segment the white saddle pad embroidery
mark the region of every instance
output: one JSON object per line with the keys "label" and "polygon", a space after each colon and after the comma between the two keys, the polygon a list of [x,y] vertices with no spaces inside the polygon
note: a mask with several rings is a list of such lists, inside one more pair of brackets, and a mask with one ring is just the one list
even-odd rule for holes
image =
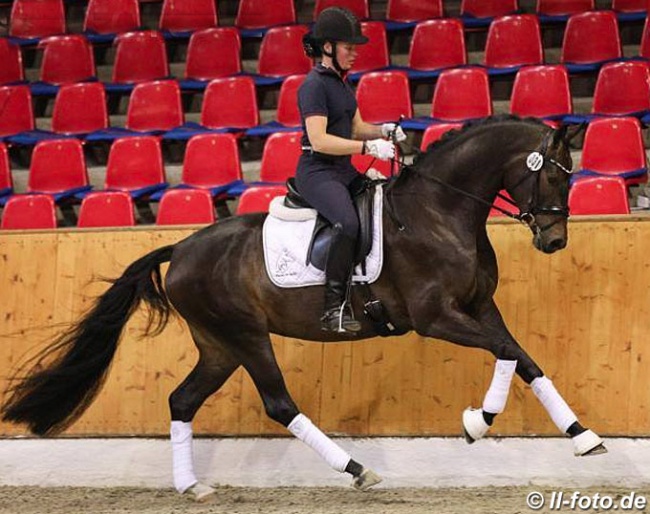
{"label": "white saddle pad embroidery", "polygon": [[[310,264],[306,264],[308,249],[316,222],[316,214],[314,210],[304,209],[299,211],[305,211],[304,220],[290,221],[278,218],[278,204],[283,201],[285,197],[277,197],[272,205],[263,227],[263,240],[265,264],[268,276],[276,286],[287,288],[321,285],[325,284],[325,273]],[[365,261],[366,275],[362,274],[361,266],[357,264],[353,277],[353,282],[362,282],[373,283],[380,276],[383,260],[382,206],[383,196],[383,187],[376,187],[373,205],[373,240],[371,250]]]}

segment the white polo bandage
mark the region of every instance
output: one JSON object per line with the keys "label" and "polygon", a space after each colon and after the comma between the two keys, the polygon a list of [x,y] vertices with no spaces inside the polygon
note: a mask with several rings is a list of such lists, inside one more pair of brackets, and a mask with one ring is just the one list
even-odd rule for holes
{"label": "white polo bandage", "polygon": [[485,396],[483,404],[483,411],[493,414],[497,414],[502,413],[505,407],[509,393],[513,376],[516,370],[517,360],[497,360],[495,366],[494,374],[489,388]]}
{"label": "white polo bandage", "polygon": [[312,423],[311,420],[302,414],[298,414],[287,427],[292,434],[311,448],[317,453],[334,469],[340,472],[344,472],[348,464],[351,459],[350,455],[341,448]]}
{"label": "white polo bandage", "polygon": [[191,422],[172,421],[170,433],[172,446],[173,478],[174,486],[179,493],[183,493],[198,482],[194,473],[192,439],[192,429]]}
{"label": "white polo bandage", "polygon": [[553,421],[562,433],[565,433],[572,424],[578,420],[576,416],[566,402],[557,391],[551,380],[544,376],[535,379],[530,383],[534,393],[545,408]]}

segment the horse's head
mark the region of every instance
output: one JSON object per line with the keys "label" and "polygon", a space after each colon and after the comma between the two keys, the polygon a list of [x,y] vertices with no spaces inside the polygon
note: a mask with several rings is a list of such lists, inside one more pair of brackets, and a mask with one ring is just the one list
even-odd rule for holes
{"label": "horse's head", "polygon": [[537,148],[532,148],[525,163],[518,163],[515,170],[505,176],[505,187],[521,211],[522,220],[528,225],[533,233],[533,243],[537,249],[546,253],[552,253],[565,247],[567,243],[568,195],[572,161],[569,149],[570,139],[567,135],[567,126],[556,130],[550,129],[546,132]]}

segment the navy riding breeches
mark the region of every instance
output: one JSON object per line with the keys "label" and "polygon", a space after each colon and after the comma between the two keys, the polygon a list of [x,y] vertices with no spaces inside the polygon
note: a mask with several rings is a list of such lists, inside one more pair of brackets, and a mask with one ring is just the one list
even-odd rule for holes
{"label": "navy riding breeches", "polygon": [[348,187],[359,175],[353,167],[321,164],[316,165],[303,155],[296,174],[296,185],[299,192],[308,202],[315,209],[333,225],[340,222],[344,234],[354,239],[358,238],[359,220]]}

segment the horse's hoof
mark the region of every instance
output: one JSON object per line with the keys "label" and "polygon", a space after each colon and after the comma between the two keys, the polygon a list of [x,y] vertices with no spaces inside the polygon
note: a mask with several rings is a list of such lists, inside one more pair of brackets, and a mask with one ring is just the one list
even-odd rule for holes
{"label": "horse's hoof", "polygon": [[215,496],[216,490],[209,486],[198,482],[184,493],[188,495],[197,502],[202,503],[208,502]]}
{"label": "horse's hoof", "polygon": [[471,444],[484,437],[490,427],[485,421],[483,417],[482,409],[474,409],[469,407],[463,411],[462,422],[463,434],[467,443]]}
{"label": "horse's hoof", "polygon": [[607,449],[602,443],[591,450],[581,456],[592,456],[604,454],[609,452],[608,451]]}
{"label": "horse's hoof", "polygon": [[572,438],[574,446],[574,452],[575,456],[584,456],[597,455],[607,453],[607,449],[605,447],[601,438],[591,430],[587,430]]}
{"label": "horse's hoof", "polygon": [[382,481],[381,477],[369,468],[364,468],[361,474],[353,479],[353,487],[358,490],[365,491]]}

